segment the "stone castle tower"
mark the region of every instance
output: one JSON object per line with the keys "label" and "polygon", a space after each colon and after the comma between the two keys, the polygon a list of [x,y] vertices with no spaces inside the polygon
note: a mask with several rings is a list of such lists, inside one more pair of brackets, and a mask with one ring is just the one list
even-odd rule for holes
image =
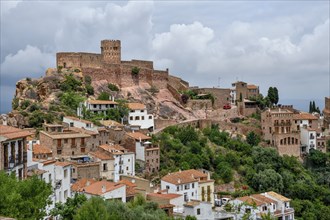
{"label": "stone castle tower", "polygon": [[114,64],[120,64],[121,62],[121,44],[120,40],[102,40],[101,43],[101,54],[102,58],[105,63]]}

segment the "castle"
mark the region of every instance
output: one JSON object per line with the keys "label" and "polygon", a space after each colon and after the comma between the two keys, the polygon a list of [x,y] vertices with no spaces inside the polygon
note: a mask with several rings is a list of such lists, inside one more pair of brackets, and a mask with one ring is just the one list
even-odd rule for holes
{"label": "castle", "polygon": [[[158,88],[158,89],[167,88],[167,84],[174,84],[182,87],[188,88],[189,84],[176,77],[169,76],[168,68],[164,71],[154,69],[152,61],[137,60],[125,61],[121,61],[121,44],[120,40],[101,40],[101,54],[78,52],[80,53],[70,52],[61,52],[57,53],[56,58],[57,67],[70,68],[79,68],[82,70],[83,74],[91,76],[93,80],[106,80],[109,82],[114,83],[122,87],[128,87],[137,85],[141,83],[147,83]],[[138,73],[133,74],[132,69],[138,69]],[[174,81],[174,83],[168,81]],[[176,90],[181,88],[175,88]]]}

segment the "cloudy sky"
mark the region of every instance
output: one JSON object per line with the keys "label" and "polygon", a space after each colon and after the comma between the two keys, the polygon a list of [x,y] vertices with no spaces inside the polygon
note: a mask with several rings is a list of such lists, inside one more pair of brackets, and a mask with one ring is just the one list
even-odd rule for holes
{"label": "cloudy sky", "polygon": [[329,32],[329,1],[183,1],[35,1],[1,1],[1,50],[0,113],[10,111],[16,81],[26,77],[37,78],[44,75],[45,70],[49,67],[55,67],[55,53],[61,51],[73,51],[100,52],[100,39],[120,39],[122,43],[122,60],[145,59],[154,61],[154,66],[159,69],[170,68],[170,73],[201,87],[231,87],[232,82],[240,80],[259,85],[261,90],[265,94],[269,86],[276,86],[279,90],[282,104],[291,99],[319,100],[323,101],[325,96],[330,96]]}

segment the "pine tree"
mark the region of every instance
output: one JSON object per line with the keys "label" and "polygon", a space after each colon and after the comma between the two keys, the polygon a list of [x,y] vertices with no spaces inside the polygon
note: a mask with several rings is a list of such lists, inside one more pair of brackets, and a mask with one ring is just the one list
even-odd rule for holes
{"label": "pine tree", "polygon": [[309,113],[312,113],[312,101],[310,101],[309,106]]}
{"label": "pine tree", "polygon": [[274,104],[277,104],[279,101],[279,97],[278,90],[275,86],[273,89],[274,95]]}
{"label": "pine tree", "polygon": [[315,100],[314,102],[313,100],[312,107],[312,112],[315,112],[316,110]]}

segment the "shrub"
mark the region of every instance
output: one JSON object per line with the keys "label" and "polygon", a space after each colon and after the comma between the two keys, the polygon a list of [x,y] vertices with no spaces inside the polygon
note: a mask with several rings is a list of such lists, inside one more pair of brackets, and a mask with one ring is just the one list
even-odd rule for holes
{"label": "shrub", "polygon": [[63,91],[67,92],[68,91],[75,91],[82,85],[81,81],[76,79],[71,73],[70,75],[66,75],[65,77],[65,81],[61,83],[60,89]]}
{"label": "shrub", "polygon": [[84,87],[86,87],[86,91],[88,95],[94,95],[94,88],[89,84],[88,84]]}
{"label": "shrub", "polygon": [[75,111],[79,105],[79,103],[83,101],[85,99],[82,96],[73,92],[66,92],[68,93],[63,93],[60,98],[60,102],[61,101],[63,105],[67,106],[71,109]]}
{"label": "shrub", "polygon": [[108,87],[111,91],[119,91],[119,87],[118,89],[117,85],[110,83],[109,82]]}
{"label": "shrub", "polygon": [[132,70],[132,74],[134,75],[138,75],[140,70],[141,69],[137,67],[133,67]]}
{"label": "shrub", "polygon": [[32,103],[29,108],[29,112],[33,112],[40,109],[40,106],[38,104],[34,103]]}
{"label": "shrub", "polygon": [[97,99],[100,100],[109,100],[109,95],[110,97],[109,93],[105,92],[101,92],[98,97]]}
{"label": "shrub", "polygon": [[182,94],[181,96],[181,100],[183,104],[186,104],[188,102],[189,98],[190,97],[186,94]]}
{"label": "shrub", "polygon": [[14,98],[12,102],[12,109],[15,110],[18,108],[19,104],[19,99],[18,98]]}
{"label": "shrub", "polygon": [[86,75],[87,76],[84,76],[85,83],[90,85],[92,81],[92,78],[90,76]]}
{"label": "shrub", "polygon": [[74,72],[78,73],[81,72],[80,69],[76,69],[78,68],[74,69]]}
{"label": "shrub", "polygon": [[29,78],[28,76],[26,79],[27,82],[30,82],[31,80],[30,76]]}
{"label": "shrub", "polygon": [[64,66],[58,66],[57,68],[57,72],[60,73],[62,71],[63,67]]}
{"label": "shrub", "polygon": [[22,101],[20,105],[21,109],[25,110],[28,106],[29,108],[29,105],[32,103],[28,100],[23,100],[25,101]]}

